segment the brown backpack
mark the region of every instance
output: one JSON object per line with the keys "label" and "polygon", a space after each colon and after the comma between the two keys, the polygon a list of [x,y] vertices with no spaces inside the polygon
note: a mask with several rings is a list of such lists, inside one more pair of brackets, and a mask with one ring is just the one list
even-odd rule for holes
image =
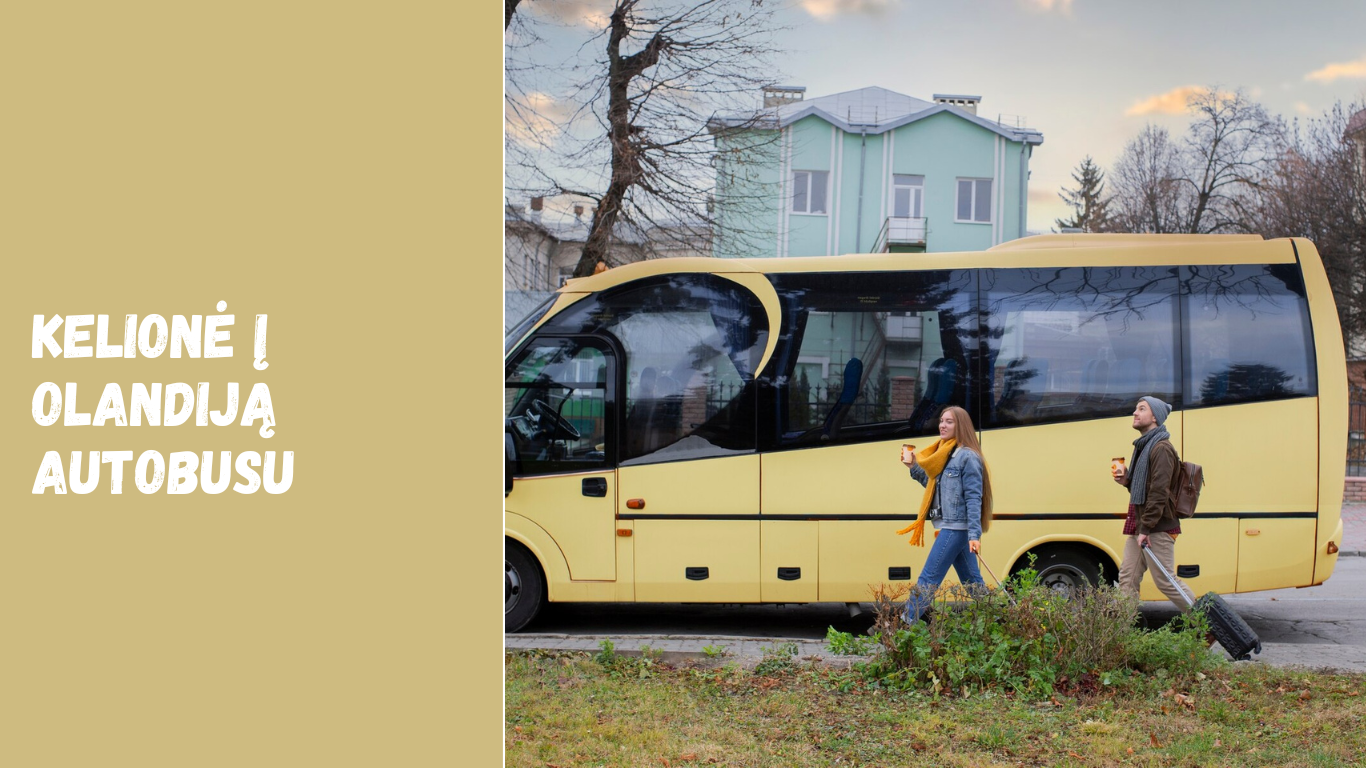
{"label": "brown backpack", "polygon": [[1173,493],[1173,499],[1175,514],[1178,519],[1191,518],[1195,513],[1201,490],[1204,484],[1202,466],[1191,462],[1178,460],[1176,483]]}

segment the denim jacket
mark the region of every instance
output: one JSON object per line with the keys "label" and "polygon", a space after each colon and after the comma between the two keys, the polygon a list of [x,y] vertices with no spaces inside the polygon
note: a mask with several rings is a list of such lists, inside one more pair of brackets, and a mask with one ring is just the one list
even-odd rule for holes
{"label": "denim jacket", "polygon": [[[942,520],[936,522],[935,528],[968,531],[968,540],[980,540],[982,534],[981,521],[983,486],[983,464],[980,456],[970,449],[958,448],[953,455],[938,478],[938,488],[941,504]],[[918,465],[909,468],[911,476],[923,486],[928,484],[928,474]]]}

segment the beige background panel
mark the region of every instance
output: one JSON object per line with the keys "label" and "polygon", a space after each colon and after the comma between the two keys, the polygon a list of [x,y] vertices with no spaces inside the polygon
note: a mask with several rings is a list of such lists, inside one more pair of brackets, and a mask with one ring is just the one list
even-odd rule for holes
{"label": "beige background panel", "polygon": [[[4,618],[1,766],[452,765],[497,763],[500,754],[501,646],[497,604],[497,455],[484,446],[475,381],[486,337],[491,366],[498,332],[498,151],[469,152],[501,141],[497,39],[452,6],[247,3],[228,6],[82,3],[10,6],[0,36],[0,63],[6,72],[6,139],[0,147],[0,463],[0,613]],[[92,495],[32,496],[30,490],[44,450],[294,450],[294,486],[284,495],[142,495],[128,482],[123,495],[109,495],[107,477]],[[38,427],[28,413],[33,389],[42,381],[78,382],[83,411],[93,406],[105,382],[163,382],[212,382],[214,408],[221,407],[222,383],[268,381],[278,421],[274,439],[242,427]],[[231,360],[32,360],[29,355],[32,314],[212,314],[220,299],[236,317]],[[253,371],[249,353],[253,314],[270,314],[269,370]],[[482,208],[487,227],[456,225],[451,212]],[[455,284],[489,286],[488,295],[452,299]],[[457,120],[451,95],[457,76],[466,105]]]}

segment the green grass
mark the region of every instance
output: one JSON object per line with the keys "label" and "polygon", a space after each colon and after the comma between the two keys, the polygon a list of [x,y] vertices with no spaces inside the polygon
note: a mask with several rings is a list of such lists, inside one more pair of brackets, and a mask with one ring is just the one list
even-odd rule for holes
{"label": "green grass", "polygon": [[506,656],[506,766],[885,766],[1011,766],[1022,765],[1099,766],[1354,766],[1366,764],[1366,676],[1321,674],[1240,664],[1181,681],[1139,673],[1092,693],[1063,685],[1053,697],[1033,702],[992,689],[963,698],[935,698],[919,691],[890,691],[853,673],[805,664],[771,665],[771,674],[756,674],[733,665],[722,669],[681,667],[618,656],[605,666],[588,654],[524,652]]}

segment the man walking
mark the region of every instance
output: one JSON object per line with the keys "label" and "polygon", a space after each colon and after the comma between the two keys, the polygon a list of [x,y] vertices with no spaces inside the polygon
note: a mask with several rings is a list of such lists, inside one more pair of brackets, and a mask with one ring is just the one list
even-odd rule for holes
{"label": "man walking", "polygon": [[[1151,553],[1174,575],[1174,541],[1180,532],[1179,519],[1176,514],[1173,487],[1178,470],[1179,458],[1164,424],[1172,406],[1155,397],[1145,396],[1138,401],[1131,426],[1142,434],[1133,442],[1134,450],[1129,469],[1120,465],[1114,481],[1130,489],[1130,502],[1123,532],[1127,537],[1119,577],[1120,591],[1137,598],[1147,563],[1141,548],[1146,544]],[[1153,578],[1160,591],[1184,612],[1189,606],[1176,587],[1154,568]],[[1178,579],[1187,595],[1194,594]]]}

